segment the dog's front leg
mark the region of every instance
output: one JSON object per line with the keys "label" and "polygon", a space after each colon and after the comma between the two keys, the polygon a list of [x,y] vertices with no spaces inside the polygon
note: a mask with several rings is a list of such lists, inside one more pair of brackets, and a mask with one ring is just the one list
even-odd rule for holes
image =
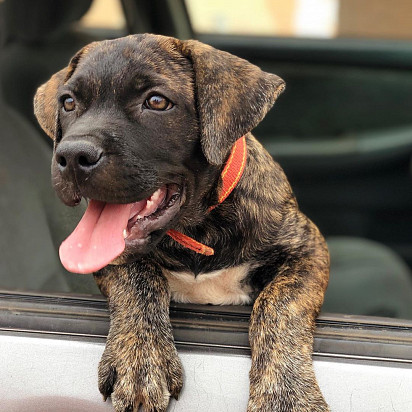
{"label": "dog's front leg", "polygon": [[250,373],[250,394],[247,412],[324,412],[329,410],[317,384],[312,364],[313,338],[315,319],[320,310],[328,278],[328,259],[325,252],[324,258],[315,261],[305,258],[299,260],[293,259],[282,267],[273,281],[267,285],[257,298],[253,308],[250,324],[250,344],[252,352],[252,365]]}
{"label": "dog's front leg", "polygon": [[137,411],[142,404],[145,411],[166,411],[170,395],[177,398],[182,386],[182,367],[174,343],[169,315],[170,294],[168,283],[158,266],[150,261],[143,260],[133,264],[121,266],[109,266],[94,276],[99,287],[108,300],[110,315],[110,327],[105,350],[99,365],[99,389],[105,399],[110,395],[116,412]]}

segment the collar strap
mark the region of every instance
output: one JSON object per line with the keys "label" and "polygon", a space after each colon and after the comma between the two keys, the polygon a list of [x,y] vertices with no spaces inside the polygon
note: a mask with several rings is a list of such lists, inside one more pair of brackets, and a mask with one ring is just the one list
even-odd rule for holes
{"label": "collar strap", "polygon": [[[218,198],[218,204],[211,206],[208,210],[209,212],[215,208],[225,200],[237,185],[243,173],[246,164],[247,154],[246,138],[243,136],[234,143],[229,157],[221,174],[222,184],[222,188]],[[167,234],[183,246],[196,252],[197,253],[209,256],[214,255],[214,249],[203,244],[182,233],[172,229],[169,229]]]}

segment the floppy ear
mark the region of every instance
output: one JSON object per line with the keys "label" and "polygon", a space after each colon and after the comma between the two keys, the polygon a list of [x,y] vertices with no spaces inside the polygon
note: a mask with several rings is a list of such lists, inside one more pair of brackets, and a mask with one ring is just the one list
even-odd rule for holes
{"label": "floppy ear", "polygon": [[53,139],[56,139],[58,115],[58,105],[57,94],[59,87],[69,80],[76,68],[80,60],[88,51],[95,46],[95,43],[91,43],[80,50],[71,60],[68,66],[55,74],[44,84],[38,88],[34,98],[34,113],[40,125],[47,135]]}
{"label": "floppy ear", "polygon": [[56,137],[57,115],[58,106],[57,97],[57,91],[60,85],[64,84],[68,70],[68,66],[52,76],[49,81],[38,88],[34,98],[34,113],[40,125],[47,135],[53,139]]}
{"label": "floppy ear", "polygon": [[235,56],[194,40],[182,41],[182,53],[192,61],[195,77],[195,87],[198,112],[200,119],[202,149],[207,159],[211,164],[220,165],[224,162],[234,142],[251,130],[261,121],[285,87],[284,81],[276,75],[264,72],[254,65],[247,61]]}

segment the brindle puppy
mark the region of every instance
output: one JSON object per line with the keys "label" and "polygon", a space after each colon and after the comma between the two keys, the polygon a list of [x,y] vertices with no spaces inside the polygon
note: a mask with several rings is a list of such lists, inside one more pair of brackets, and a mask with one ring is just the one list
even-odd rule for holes
{"label": "brindle puppy", "polygon": [[[252,357],[248,411],[328,411],[315,378],[311,357],[315,319],[321,307],[328,280],[329,257],[324,240],[315,225],[300,212],[289,184],[282,170],[250,132],[260,122],[285,87],[280,77],[265,72],[246,61],[198,42],[151,35],[136,35],[116,40],[92,43],[78,52],[69,65],[40,87],[35,98],[35,111],[40,124],[55,143],[52,167],[53,184],[61,200],[69,206],[77,205],[83,197],[89,199],[88,211],[75,231],[61,247],[61,260],[68,269],[80,273],[92,273],[109,304],[111,323],[107,343],[99,368],[99,388],[105,398],[111,396],[116,411],[136,411],[141,404],[148,411],[166,411],[170,396],[177,397],[182,387],[182,367],[175,348],[169,316],[169,301],[220,304],[241,304],[254,302],[250,323],[250,342]],[[224,202],[215,207],[222,184],[221,173],[235,140],[246,135],[247,163],[240,181]],[[214,255],[199,254],[181,245],[165,233],[172,228],[214,249]]]}

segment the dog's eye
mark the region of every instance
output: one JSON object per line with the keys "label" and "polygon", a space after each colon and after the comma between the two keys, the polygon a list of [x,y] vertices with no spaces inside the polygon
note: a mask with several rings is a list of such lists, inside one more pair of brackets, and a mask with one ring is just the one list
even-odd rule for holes
{"label": "dog's eye", "polygon": [[70,96],[66,96],[62,99],[63,103],[63,107],[66,112],[73,111],[75,108],[76,104],[74,99]]}
{"label": "dog's eye", "polygon": [[160,95],[154,95],[145,100],[145,106],[151,110],[164,111],[171,109],[173,105],[169,100],[164,97]]}

